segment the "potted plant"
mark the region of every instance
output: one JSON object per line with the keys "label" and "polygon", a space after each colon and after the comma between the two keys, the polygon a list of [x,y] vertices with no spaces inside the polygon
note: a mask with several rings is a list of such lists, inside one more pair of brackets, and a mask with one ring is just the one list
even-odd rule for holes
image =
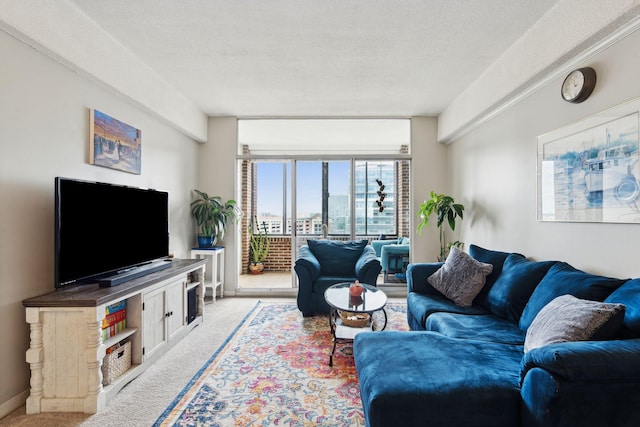
{"label": "potted plant", "polygon": [[230,200],[223,202],[222,198],[218,196],[210,196],[206,193],[198,190],[193,190],[199,197],[191,203],[191,211],[195,219],[199,229],[198,234],[198,243],[200,247],[211,247],[215,245],[218,239],[222,240],[229,222],[237,220],[241,213],[238,208],[235,200]]}
{"label": "potted plant", "polygon": [[452,242],[447,244],[444,230],[442,226],[445,220],[453,232],[455,230],[456,222],[456,218],[463,219],[464,205],[456,203],[452,197],[442,194],[437,194],[431,191],[429,200],[426,200],[421,204],[417,214],[421,218],[416,228],[420,235],[423,227],[429,223],[429,219],[433,213],[437,213],[437,227],[439,228],[440,250],[438,261],[443,261],[445,260],[451,246],[461,247],[463,243],[459,241]]}
{"label": "potted plant", "polygon": [[250,272],[254,274],[259,274],[263,272],[264,268],[264,263],[269,251],[269,238],[266,223],[263,221],[261,225],[255,225],[257,222],[257,218],[250,223],[249,227],[251,260],[250,267]]}

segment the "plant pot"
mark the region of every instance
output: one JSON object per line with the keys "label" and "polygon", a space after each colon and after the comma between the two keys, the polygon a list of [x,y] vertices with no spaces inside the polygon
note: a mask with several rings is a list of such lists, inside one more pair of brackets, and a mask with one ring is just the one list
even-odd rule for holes
{"label": "plant pot", "polygon": [[264,269],[264,264],[261,262],[256,262],[258,263],[252,262],[251,261],[249,269],[251,274],[262,274]]}
{"label": "plant pot", "polygon": [[216,242],[216,241],[215,237],[202,235],[198,235],[197,238],[198,242],[198,246],[201,248],[208,248],[213,247]]}

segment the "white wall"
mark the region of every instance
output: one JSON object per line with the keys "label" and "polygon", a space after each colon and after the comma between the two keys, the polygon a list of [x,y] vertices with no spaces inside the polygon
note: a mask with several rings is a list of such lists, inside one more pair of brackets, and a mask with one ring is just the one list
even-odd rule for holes
{"label": "white wall", "polygon": [[83,76],[103,87],[112,88],[141,108],[151,112],[175,128],[199,141],[206,142],[206,116],[195,104],[163,79],[143,61],[122,45],[117,39],[107,32],[69,0],[32,0],[28,1],[0,1],[0,29],[33,46]]}
{"label": "white wall", "polygon": [[510,47],[474,81],[465,88],[447,107],[439,117],[439,141],[449,141],[459,137],[501,109],[504,104],[512,102],[524,92],[533,91],[548,76],[557,77],[567,73],[579,58],[590,49],[599,49],[603,37],[620,39],[631,28],[639,28],[640,0],[559,0],[551,9]]}
{"label": "white wall", "polygon": [[439,193],[445,192],[446,176],[445,162],[446,146],[437,142],[437,119],[433,117],[413,117],[411,121],[411,152],[412,156],[411,175],[411,195],[410,204],[411,226],[411,247],[410,254],[411,262],[435,262],[439,253],[439,235],[436,227],[431,225],[422,229],[422,235],[417,235],[416,226],[418,219],[416,214],[421,203],[428,198],[431,191]]}
{"label": "white wall", "polygon": [[[200,147],[198,161],[198,189],[212,195],[220,196],[225,201],[231,199],[236,200],[240,209],[244,210],[240,198],[236,193],[238,186],[236,154],[237,156],[237,119],[233,117],[209,118],[208,131],[208,142]],[[237,279],[239,271],[240,250],[239,229],[239,224],[230,224],[227,230],[223,244],[225,248],[225,273],[224,282],[225,292],[233,296],[237,287]]]}
{"label": "white wall", "polygon": [[[87,80],[0,30],[0,55],[3,59],[0,69],[0,319],[2,344],[0,348],[0,417],[23,403],[29,386],[29,370],[24,354],[28,347],[29,331],[21,301],[26,298],[54,291],[54,177],[59,176],[162,189],[170,192],[171,249],[180,257],[188,257],[188,249],[194,244],[194,229],[189,209],[190,193],[196,182],[197,143],[119,97]],[[96,108],[142,130],[142,175],[135,175],[88,164],[89,108]],[[87,230],[87,251],[104,237],[103,230]]]}
{"label": "white wall", "polygon": [[637,243],[640,238],[640,224],[570,223],[537,222],[536,217],[536,176],[537,136],[578,121],[586,117],[640,96],[640,57],[637,53],[640,45],[640,32],[636,32],[580,65],[594,67],[597,73],[597,85],[591,97],[581,104],[574,105],[562,101],[560,94],[561,77],[447,147],[448,191],[467,206],[467,215],[462,224],[462,238],[466,244],[475,243],[491,249],[519,252],[539,260],[550,259],[565,260],[576,267],[596,273],[620,277],[639,277],[640,273],[637,260],[640,253]]}

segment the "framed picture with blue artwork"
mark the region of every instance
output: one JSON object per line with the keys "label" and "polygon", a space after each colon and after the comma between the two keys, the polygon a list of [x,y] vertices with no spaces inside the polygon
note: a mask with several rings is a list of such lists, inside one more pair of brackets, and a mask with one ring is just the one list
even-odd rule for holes
{"label": "framed picture with blue artwork", "polygon": [[640,223],[640,190],[639,138],[640,98],[602,112],[573,124],[553,131],[538,137],[538,221]]}
{"label": "framed picture with blue artwork", "polygon": [[135,174],[141,174],[141,131],[106,114],[94,109],[90,109],[90,163],[97,166],[101,166]]}

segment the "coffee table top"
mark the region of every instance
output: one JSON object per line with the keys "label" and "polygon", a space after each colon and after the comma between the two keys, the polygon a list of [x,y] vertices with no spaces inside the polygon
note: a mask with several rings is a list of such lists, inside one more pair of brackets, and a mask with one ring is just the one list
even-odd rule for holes
{"label": "coffee table top", "polygon": [[366,284],[362,284],[364,290],[361,297],[354,297],[349,294],[349,288],[352,282],[344,282],[333,285],[326,290],[324,294],[325,299],[328,304],[335,309],[345,311],[360,313],[371,313],[383,309],[387,302],[387,297],[384,292],[373,286]]}

